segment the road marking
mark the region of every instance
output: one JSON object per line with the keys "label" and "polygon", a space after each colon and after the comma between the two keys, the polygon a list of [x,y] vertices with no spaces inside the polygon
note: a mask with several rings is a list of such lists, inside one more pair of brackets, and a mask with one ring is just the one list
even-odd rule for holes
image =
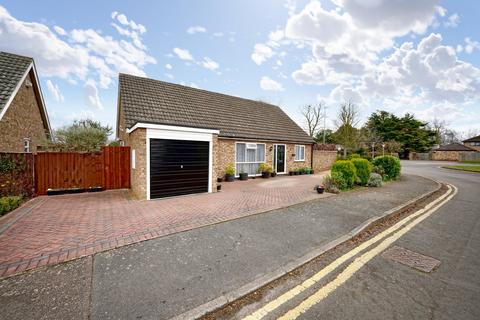
{"label": "road marking", "polygon": [[293,309],[289,311],[277,320],[291,320],[295,319],[303,313],[307,312],[312,307],[320,302],[348,280],[359,270],[366,264],[417,225],[437,211],[437,210],[454,197],[457,192],[457,188],[453,186],[454,191],[441,203],[416,219],[389,237],[384,240],[377,246],[358,257],[350,264],[333,280],[306,299]]}
{"label": "road marking", "polygon": [[329,274],[335,270],[341,265],[366,249],[370,246],[378,242],[397,230],[408,222],[422,214],[447,197],[450,193],[452,189],[449,185],[447,192],[427,205],[423,208],[403,219],[379,234],[358,246],[337,259],[308,279],[265,305],[243,319],[244,320],[258,320],[262,318],[299,294],[312,286]]}

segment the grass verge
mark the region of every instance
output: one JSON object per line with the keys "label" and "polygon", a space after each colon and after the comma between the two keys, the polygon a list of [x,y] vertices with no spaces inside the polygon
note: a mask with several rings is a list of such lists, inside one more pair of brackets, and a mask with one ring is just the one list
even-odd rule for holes
{"label": "grass verge", "polygon": [[445,168],[457,170],[467,171],[472,172],[479,172],[480,174],[480,165],[476,166],[466,166],[458,165],[455,165],[451,166],[446,166]]}

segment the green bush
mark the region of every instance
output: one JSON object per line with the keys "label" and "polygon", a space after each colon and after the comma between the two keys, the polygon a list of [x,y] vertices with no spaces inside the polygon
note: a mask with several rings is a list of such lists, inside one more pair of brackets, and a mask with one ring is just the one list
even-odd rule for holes
{"label": "green bush", "polygon": [[340,189],[343,190],[348,189],[353,187],[356,181],[356,169],[354,165],[351,161],[347,160],[337,160],[333,165],[331,170],[332,174],[336,172],[341,173],[344,179],[345,179],[346,187],[345,189]]}
{"label": "green bush", "polygon": [[326,192],[338,194],[340,190],[344,190],[348,189],[348,186],[341,172],[332,172],[331,175],[328,175],[324,177],[323,182],[324,187]]}
{"label": "green bush", "polygon": [[368,180],[367,185],[369,187],[381,187],[382,185],[382,176],[379,174],[375,173],[371,173],[371,174]]}
{"label": "green bush", "polygon": [[401,166],[400,161],[397,157],[386,155],[387,156],[383,156],[375,157],[372,162],[374,166],[381,168],[384,172],[383,177],[384,180],[392,180],[396,179],[400,176]]}
{"label": "green bush", "polygon": [[371,171],[372,173],[372,165],[368,160],[361,158],[353,158],[351,161],[355,167],[356,169],[356,175],[358,178],[361,185],[366,185],[370,177]]}
{"label": "green bush", "polygon": [[5,197],[1,197],[0,200],[0,216],[1,216],[17,208],[21,205],[22,201],[22,197],[18,196],[9,196]]}
{"label": "green bush", "polygon": [[226,175],[234,175],[235,173],[235,167],[233,163],[229,163],[228,165],[227,163],[226,172],[225,170]]}
{"label": "green bush", "polygon": [[351,154],[346,158],[349,160],[360,158],[361,158],[363,157],[359,154],[357,153],[353,153]]}

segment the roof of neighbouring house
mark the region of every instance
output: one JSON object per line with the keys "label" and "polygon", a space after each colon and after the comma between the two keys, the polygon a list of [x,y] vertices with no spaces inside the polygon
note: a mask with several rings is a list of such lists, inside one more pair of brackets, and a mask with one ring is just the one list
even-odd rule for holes
{"label": "roof of neighbouring house", "polygon": [[18,84],[22,79],[24,75],[32,63],[33,59],[31,58],[4,52],[0,52],[0,113],[6,105],[10,98],[14,92]]}
{"label": "roof of neighbouring house", "polygon": [[473,137],[463,141],[464,142],[480,142],[480,134],[479,136]]}
{"label": "roof of neighbouring house", "polygon": [[37,98],[40,106],[40,110],[43,122],[46,130],[50,131],[50,126],[48,116],[41,92],[40,85],[38,82],[33,58],[0,51],[0,121],[5,113],[12,101],[16,93],[26,76],[28,72],[32,72],[35,92]]}
{"label": "roof of neighbouring house", "polygon": [[452,144],[445,145],[438,148],[433,151],[476,151],[466,146],[459,143],[450,143]]}
{"label": "roof of neighbouring house", "polygon": [[243,139],[288,141],[306,143],[313,143],[313,139],[288,116],[280,107],[266,103],[189,87],[141,77],[124,74],[119,74],[119,108],[121,107],[124,115],[126,128],[131,128],[138,123],[148,123],[220,130],[220,137]]}

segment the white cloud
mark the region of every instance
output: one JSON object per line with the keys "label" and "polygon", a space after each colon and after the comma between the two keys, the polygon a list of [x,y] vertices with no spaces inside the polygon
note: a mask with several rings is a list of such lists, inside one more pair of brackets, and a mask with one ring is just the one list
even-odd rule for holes
{"label": "white cloud", "polygon": [[[10,15],[6,9],[0,6],[0,43],[2,43],[2,50],[33,57],[40,74],[45,77],[56,77],[65,79],[71,83],[84,82],[88,79],[93,79],[103,88],[108,88],[119,72],[131,73],[136,75],[145,76],[143,69],[147,64],[156,63],[156,60],[147,53],[146,48],[141,42],[140,36],[146,29],[140,25],[128,20],[124,14],[112,13],[112,19],[125,22],[126,29],[117,25],[120,36],[126,36],[127,39],[115,39],[109,36],[104,36],[98,31],[90,29],[75,29],[68,32],[59,26],[54,26],[55,33],[47,26],[41,23],[20,21]],[[57,34],[66,37],[66,42],[60,39]]]}
{"label": "white cloud", "polygon": [[203,33],[207,32],[207,29],[205,27],[197,25],[198,26],[192,26],[187,29],[187,33],[192,34],[199,33]]}
{"label": "white cloud", "polygon": [[213,36],[216,37],[223,37],[224,35],[224,33],[222,32],[217,32],[213,33]]}
{"label": "white cloud", "polygon": [[173,68],[171,64],[167,64],[166,63],[165,68],[171,70]]}
{"label": "white cloud", "polygon": [[219,64],[213,60],[205,56],[203,61],[201,61],[201,65],[205,68],[214,71],[219,68]]}
{"label": "white cloud", "polygon": [[60,27],[55,25],[54,27],[53,27],[56,33],[63,36],[67,34],[65,30],[64,29]]}
{"label": "white cloud", "polygon": [[466,53],[470,54],[475,50],[480,50],[480,43],[476,41],[474,41],[467,37],[466,39],[465,37],[465,44],[464,49]]}
{"label": "white cloud", "polygon": [[174,47],[173,51],[177,56],[179,58],[183,60],[192,61],[194,60],[193,56],[191,54],[187,49],[175,48]]}
{"label": "white cloud", "polygon": [[460,18],[458,14],[456,12],[448,17],[447,21],[444,22],[444,26],[447,28],[453,28],[457,27],[460,22]]}
{"label": "white cloud", "polygon": [[91,79],[88,79],[85,84],[85,93],[86,103],[91,106],[99,109],[103,109],[103,105],[100,99],[98,90],[95,81]]}
{"label": "white cloud", "polygon": [[55,101],[60,102],[64,102],[64,96],[62,95],[58,86],[58,84],[53,84],[53,82],[51,80],[47,80],[47,88],[50,93],[53,97]]}
{"label": "white cloud", "polygon": [[115,11],[111,14],[112,19],[117,19],[121,24],[129,27],[134,30],[138,31],[141,35],[147,31],[145,27],[141,24],[138,24],[132,20],[128,20],[128,19],[125,14],[121,14]]}
{"label": "white cloud", "polygon": [[260,65],[267,60],[273,56],[274,54],[273,50],[265,44],[257,43],[254,47],[254,51],[251,55],[251,59],[258,65]]}
{"label": "white cloud", "polygon": [[272,79],[267,76],[263,76],[260,81],[260,86],[262,90],[271,91],[283,91],[284,89],[281,83],[278,82]]}

